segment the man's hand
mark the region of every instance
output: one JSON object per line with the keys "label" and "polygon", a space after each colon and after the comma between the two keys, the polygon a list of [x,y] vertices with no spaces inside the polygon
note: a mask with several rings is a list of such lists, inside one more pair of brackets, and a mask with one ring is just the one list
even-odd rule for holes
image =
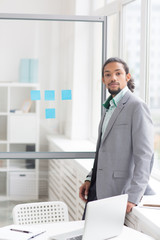
{"label": "man's hand", "polygon": [[88,194],[90,186],[90,181],[85,181],[79,189],[79,196],[83,201],[87,202]]}
{"label": "man's hand", "polygon": [[129,202],[127,203],[127,207],[126,211],[127,213],[131,212],[133,207],[137,205],[136,204]]}

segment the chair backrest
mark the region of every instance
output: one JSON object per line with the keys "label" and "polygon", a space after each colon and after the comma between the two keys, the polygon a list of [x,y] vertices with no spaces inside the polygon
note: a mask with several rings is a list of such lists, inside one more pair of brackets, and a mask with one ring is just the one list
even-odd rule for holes
{"label": "chair backrest", "polygon": [[13,209],[13,220],[14,224],[24,225],[25,224],[44,224],[54,222],[67,221],[69,220],[68,215],[68,209],[67,205],[63,202],[57,201],[52,201],[50,202],[40,202],[32,203],[20,204],[16,205]]}

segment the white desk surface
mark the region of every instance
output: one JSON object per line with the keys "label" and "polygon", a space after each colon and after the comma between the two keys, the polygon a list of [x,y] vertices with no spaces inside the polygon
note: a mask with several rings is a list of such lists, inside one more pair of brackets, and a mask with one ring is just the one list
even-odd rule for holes
{"label": "white desk surface", "polygon": [[[75,221],[73,222],[63,222],[47,224],[35,225],[30,226],[32,225],[25,226],[25,228],[26,230],[28,226],[28,230],[32,229],[36,228],[34,229],[46,230],[46,233],[43,234],[32,239],[39,240],[49,240],[51,236],[55,236],[72,231],[78,231],[78,230],[82,231],[84,225],[84,221]],[[113,238],[115,240],[154,240],[153,238],[134,230],[130,228],[124,226],[121,234],[117,237]],[[13,228],[13,227],[19,229],[17,228],[21,225],[12,225],[1,228],[0,229],[0,233],[2,229]],[[0,235],[0,239],[2,239],[1,237]],[[22,229],[22,224],[21,227]]]}
{"label": "white desk surface", "polygon": [[159,235],[160,237],[160,208],[142,207],[134,207],[132,211],[133,212],[132,214],[138,218],[138,221],[144,224],[145,224],[146,228],[150,229],[150,232],[156,233],[158,237]]}

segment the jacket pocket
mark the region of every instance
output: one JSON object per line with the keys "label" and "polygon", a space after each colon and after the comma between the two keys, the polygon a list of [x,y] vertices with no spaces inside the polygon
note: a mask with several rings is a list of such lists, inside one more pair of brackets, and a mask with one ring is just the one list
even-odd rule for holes
{"label": "jacket pocket", "polygon": [[114,171],[113,174],[114,178],[127,178],[128,177],[128,173],[125,171]]}
{"label": "jacket pocket", "polygon": [[120,124],[115,124],[114,123],[113,128],[117,128],[118,127],[119,128],[124,127],[128,127],[129,126],[128,123],[118,123]]}

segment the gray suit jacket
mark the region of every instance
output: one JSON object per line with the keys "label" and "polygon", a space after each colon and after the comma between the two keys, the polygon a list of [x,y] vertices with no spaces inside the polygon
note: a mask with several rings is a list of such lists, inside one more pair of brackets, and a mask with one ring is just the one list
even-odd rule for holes
{"label": "gray suit jacket", "polygon": [[[96,187],[97,199],[99,199],[113,196],[126,193],[128,194],[128,201],[138,204],[144,194],[153,194],[153,191],[147,186],[153,163],[153,126],[149,110],[146,104],[142,100],[135,96],[129,91],[127,92],[118,104],[110,119],[102,140],[101,139],[101,131],[105,113],[104,113],[100,122],[97,146],[101,143],[99,149],[97,149],[98,153],[98,157],[96,179]],[[91,171],[90,175],[92,175]]]}

